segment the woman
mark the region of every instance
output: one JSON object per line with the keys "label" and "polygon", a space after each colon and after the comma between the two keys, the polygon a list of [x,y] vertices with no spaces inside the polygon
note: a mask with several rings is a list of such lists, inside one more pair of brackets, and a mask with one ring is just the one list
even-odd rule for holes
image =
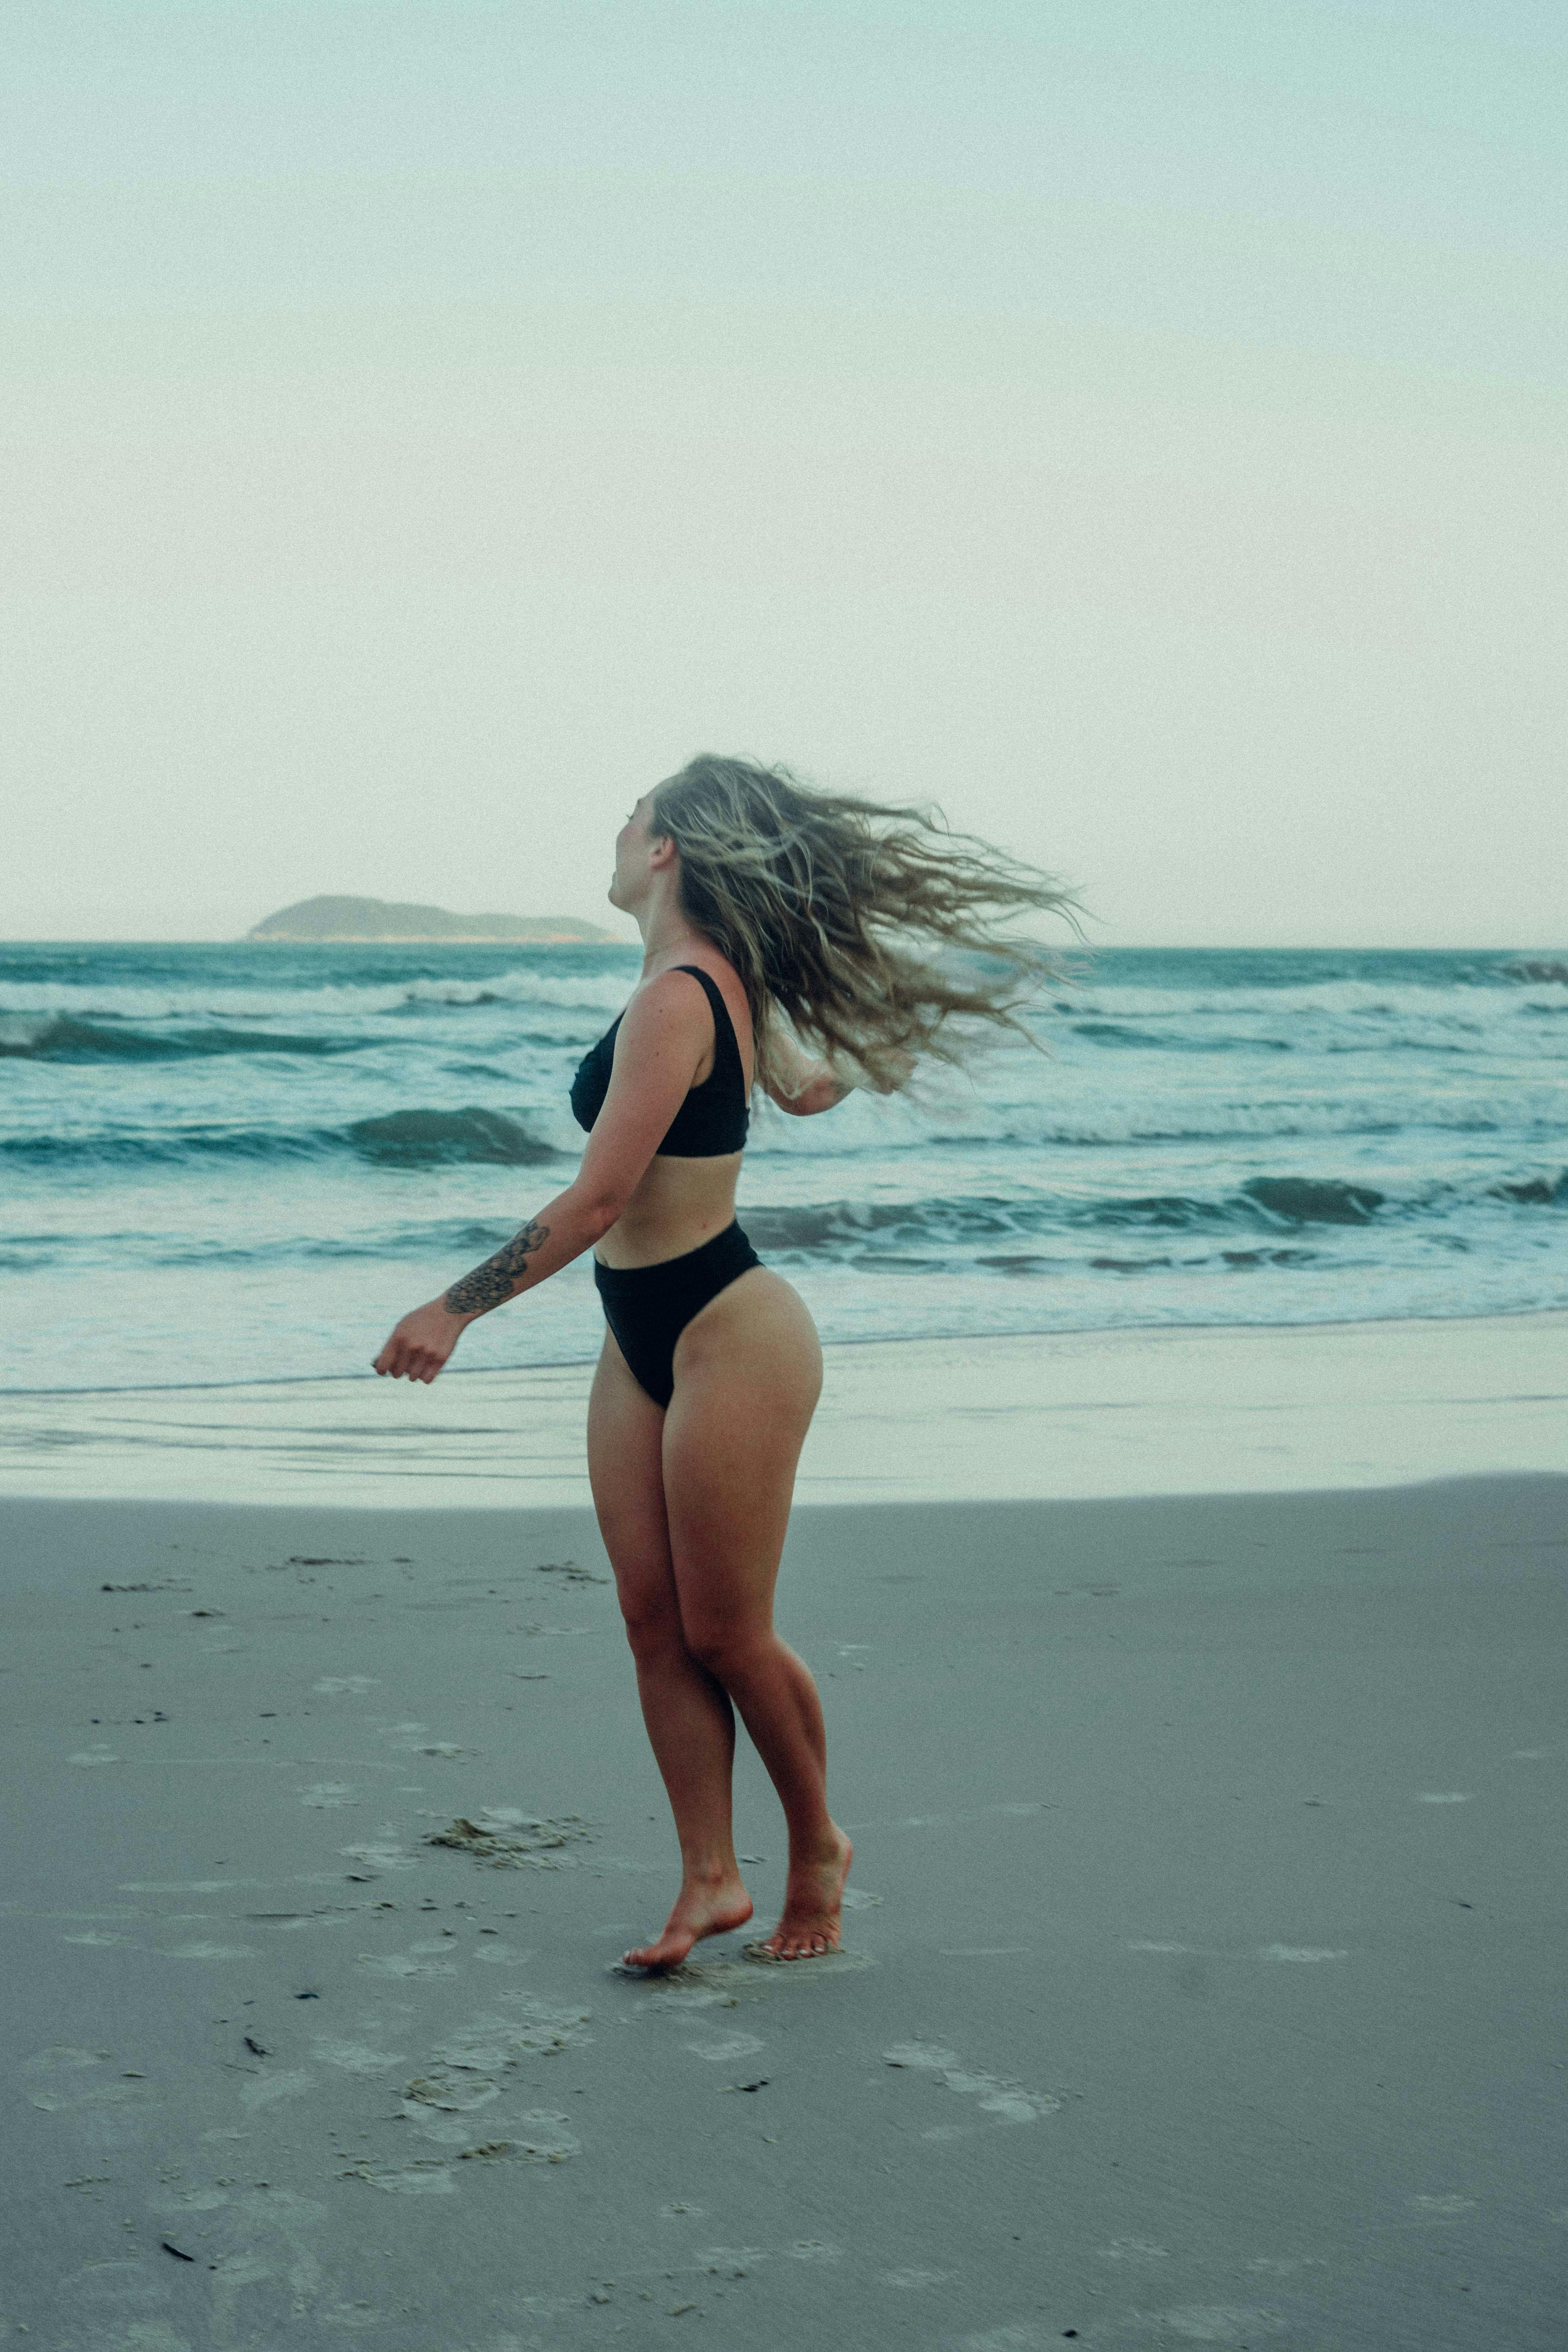
{"label": "woman", "polygon": [[[1071,904],[1048,878],[912,812],[805,790],[784,772],[704,755],[637,802],[617,838],[610,903],[637,918],[644,945],[643,974],[624,1012],[578,1067],[571,1103],[589,1137],[576,1178],[493,1257],[399,1323],[374,1364],[378,1373],[429,1382],[469,1322],[531,1288],[590,1247],[608,1328],[589,1403],[587,1455],[594,1499],[634,1655],[644,1719],[674,1814],[682,1860],[682,1884],[662,1934],[625,1958],[652,1970],[678,1966],[700,1938],[740,1927],[753,1911],[733,1853],[730,1795],[737,1708],[779,1793],[789,1832],[784,1910],[764,1951],[787,1961],[835,1949],[852,1845],[827,1811],[824,1718],[811,1674],[773,1630],[773,1601],[799,1454],[821,1387],[821,1353],[810,1316],[790,1285],[761,1265],[733,1216],[752,1084],[792,1116],[826,1112],[860,1084],[886,1093],[904,1084],[921,1054],[955,1058],[943,1024],[966,1014],[1013,1026],[1017,982],[1042,961],[1039,949],[995,933],[999,916]],[[965,974],[930,953],[939,946],[985,950],[993,961]]]}

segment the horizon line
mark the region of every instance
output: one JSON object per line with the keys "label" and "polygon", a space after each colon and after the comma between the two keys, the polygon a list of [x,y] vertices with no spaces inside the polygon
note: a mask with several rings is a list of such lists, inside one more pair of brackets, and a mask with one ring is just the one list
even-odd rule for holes
{"label": "horizon line", "polygon": [[[468,947],[527,950],[639,948],[639,940],[611,938],[573,940],[392,937],[378,939],[311,939],[242,934],[164,936],[84,935],[0,936],[0,950],[22,947],[197,947],[249,948],[268,951],[282,948],[315,950]],[[1506,954],[1568,958],[1568,942],[1417,940],[1402,942],[1295,940],[1194,941],[1131,939],[1075,943],[1057,950],[1069,959],[1106,951],[1229,953]],[[559,920],[590,919],[564,917]]]}

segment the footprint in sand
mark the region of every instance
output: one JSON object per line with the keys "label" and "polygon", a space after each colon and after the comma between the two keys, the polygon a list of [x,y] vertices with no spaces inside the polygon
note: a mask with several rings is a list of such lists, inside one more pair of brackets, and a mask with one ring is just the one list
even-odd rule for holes
{"label": "footprint in sand", "polygon": [[348,2168],[342,2177],[358,2179],[386,2193],[416,2195],[455,2195],[457,2180],[444,2160],[432,2158],[416,2161],[412,2166],[378,2168],[366,2163]]}
{"label": "footprint in sand", "polygon": [[211,2186],[150,2200],[151,2210],[162,2216],[175,2217],[184,2213],[216,2210],[228,2206],[231,2201],[228,2190]]}
{"label": "footprint in sand", "polygon": [[[389,2194],[455,2194],[458,2179],[456,2165],[510,2161],[560,2164],[581,2153],[581,2145],[571,2130],[569,2118],[552,2111],[529,2111],[512,2118],[487,2116],[483,2135],[457,2117],[430,2116],[425,2136],[443,2141],[455,2151],[449,2158],[416,2158],[406,2166],[378,2166],[367,2160],[348,2168],[341,2177],[362,2179]],[[419,2113],[417,2103],[405,2102],[405,2113]]]}
{"label": "footprint in sand", "polygon": [[381,2052],[366,2044],[317,2036],[312,2046],[312,2055],[319,2062],[357,2075],[372,2076],[405,2062],[405,2053]]}
{"label": "footprint in sand", "polygon": [[717,2246],[700,2251],[693,2258],[695,2265],[712,2274],[736,2279],[743,2278],[755,2267],[768,2259],[768,2249],[751,2246],[724,2247]]}
{"label": "footprint in sand", "polygon": [[1251,2306],[1189,2306],[1150,2315],[1154,2327],[1182,2341],[1237,2347],[1237,2352],[1246,2352],[1260,2336],[1280,2335],[1289,2324],[1279,2314]]}
{"label": "footprint in sand", "polygon": [[372,1871],[384,1872],[412,1869],[416,1866],[416,1858],[406,1854],[392,1838],[382,1841],[374,1841],[338,1850],[342,1857],[357,1861]]}
{"label": "footprint in sand", "polygon": [[[883,2053],[885,2063],[894,2069],[937,2075],[946,2088],[962,2096],[974,2097],[982,2113],[995,2116],[999,2122],[1031,2123],[1042,2116],[1059,2110],[1063,2101],[1053,2095],[1030,2092],[1016,2084],[967,2069],[954,2053],[941,2046],[919,2042],[898,2045]],[[923,2136],[947,2137],[961,2136],[965,2127],[941,2124]]]}
{"label": "footprint in sand", "polygon": [[409,1953],[383,1955],[362,1953],[356,1958],[356,1966],[365,1973],[399,1979],[458,1975],[456,1963],[434,1958],[421,1947],[416,1946]]}
{"label": "footprint in sand", "polygon": [[763,2041],[755,2036],[742,2032],[736,2032],[705,2041],[689,2042],[684,2045],[689,2052],[710,2063],[721,2063],[755,2054],[765,2047]]}
{"label": "footprint in sand", "polygon": [[475,2069],[437,2063],[406,2084],[401,2108],[402,2116],[430,2137],[461,2144],[472,2137],[468,2126],[459,2119],[487,2105],[500,2096],[500,2084]]}
{"label": "footprint in sand", "polygon": [[306,2069],[292,2069],[263,2074],[241,2085],[240,2095],[242,2103],[247,2110],[257,2111],[287,2099],[302,2095],[315,2087],[315,2077]]}
{"label": "footprint in sand", "polygon": [[26,2061],[22,2072],[39,2085],[28,2093],[29,2104],[44,2112],[58,2112],[85,2107],[114,2106],[142,2102],[153,2095],[142,2075],[123,2070],[112,2074],[105,2071],[117,2065],[111,2052],[72,2045],[50,2045]]}
{"label": "footprint in sand", "polygon": [[267,1883],[242,1877],[227,1879],[210,1879],[190,1882],[121,1882],[118,1891],[144,1895],[163,1895],[227,1893],[237,1889],[254,1890],[263,1887]]}

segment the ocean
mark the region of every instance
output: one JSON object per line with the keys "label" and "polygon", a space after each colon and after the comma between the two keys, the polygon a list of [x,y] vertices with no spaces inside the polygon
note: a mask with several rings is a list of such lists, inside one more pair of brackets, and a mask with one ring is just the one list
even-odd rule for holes
{"label": "ocean", "polygon": [[[1568,1307],[1568,965],[1528,952],[1110,950],[1078,958],[1072,983],[1047,988],[1029,1019],[1044,1049],[1005,1039],[897,1099],[856,1096],[832,1114],[795,1121],[759,1100],[738,1213],[759,1251],[801,1289],[826,1342],[1168,1325],[1288,1324],[1489,1315]],[[42,945],[0,946],[0,1258],[9,1306],[1,1388],[113,1389],[364,1376],[391,1324],[491,1251],[569,1180],[581,1141],[565,1100],[575,1061],[622,1005],[639,968],[634,948]],[[585,1360],[603,1328],[585,1259],[467,1333],[450,1370]]]}

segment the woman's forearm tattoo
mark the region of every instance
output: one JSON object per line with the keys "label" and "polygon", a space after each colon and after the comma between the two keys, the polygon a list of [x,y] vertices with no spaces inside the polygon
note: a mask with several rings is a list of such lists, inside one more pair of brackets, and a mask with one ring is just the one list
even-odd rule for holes
{"label": "woman's forearm tattoo", "polygon": [[526,1258],[543,1246],[551,1228],[531,1218],[497,1254],[449,1287],[442,1302],[447,1311],[457,1316],[481,1313],[510,1299],[518,1277],[524,1270]]}

